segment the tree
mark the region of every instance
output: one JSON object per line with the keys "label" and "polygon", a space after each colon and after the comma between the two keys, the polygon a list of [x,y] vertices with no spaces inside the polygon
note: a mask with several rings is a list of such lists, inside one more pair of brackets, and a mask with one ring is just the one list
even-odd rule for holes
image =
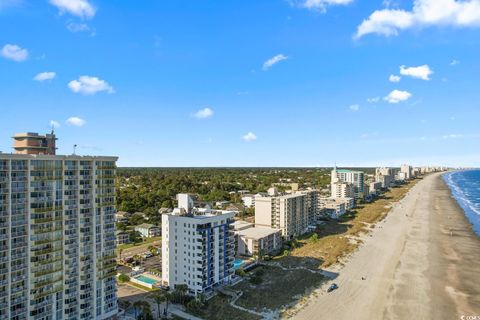
{"label": "tree", "polygon": [[318,235],[319,234],[315,233],[310,237],[310,241],[313,243],[316,243],[318,240]]}
{"label": "tree", "polygon": [[193,299],[187,303],[186,308],[187,312],[194,314],[198,314],[203,306],[197,299]]}
{"label": "tree", "polygon": [[164,315],[167,316],[168,314],[168,310],[169,302],[172,301],[172,294],[168,292],[167,292],[164,294],[165,298],[166,306],[164,310]]}
{"label": "tree", "polygon": [[142,308],[144,301],[138,300],[133,303],[135,317],[137,320],[139,310]]}
{"label": "tree", "polygon": [[160,307],[163,302],[167,300],[166,297],[166,293],[164,292],[157,292],[153,297],[153,298],[157,305],[158,311],[158,318],[161,319],[161,312]]}
{"label": "tree", "polygon": [[126,300],[123,302],[123,306],[126,313],[127,312],[131,305],[131,302],[128,300]]}
{"label": "tree", "polygon": [[188,286],[185,284],[179,284],[175,286],[175,292],[178,296],[182,304],[186,303],[185,302],[185,300],[188,290]]}
{"label": "tree", "polygon": [[139,242],[142,242],[143,240],[140,233],[137,231],[131,231],[129,235],[129,241],[135,244]]}
{"label": "tree", "polygon": [[123,273],[121,274],[120,274],[118,278],[119,282],[123,283],[126,282],[130,281],[130,277],[127,275]]}

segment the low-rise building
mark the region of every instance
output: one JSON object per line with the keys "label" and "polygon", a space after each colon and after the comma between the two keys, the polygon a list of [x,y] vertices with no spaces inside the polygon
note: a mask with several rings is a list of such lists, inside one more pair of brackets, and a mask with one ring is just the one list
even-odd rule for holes
{"label": "low-rise building", "polygon": [[128,223],[129,217],[131,216],[128,212],[120,211],[115,213],[115,222],[124,223]]}
{"label": "low-rise building", "polygon": [[374,181],[376,182],[371,182],[369,186],[369,191],[371,195],[379,195],[381,193],[382,189],[382,182],[378,181]]}
{"label": "low-rise building", "polygon": [[243,205],[247,208],[251,208],[255,206],[255,195],[251,194],[245,194],[242,198]]}
{"label": "low-rise building", "polygon": [[343,200],[339,198],[324,198],[320,199],[320,206],[321,210],[320,212],[320,216],[327,216],[331,218],[336,219],[345,214],[347,209],[347,204],[348,206],[351,202],[351,198],[348,198]]}
{"label": "low-rise building", "polygon": [[116,234],[116,241],[117,245],[126,244],[130,242],[130,236],[128,232],[122,231],[117,231]]}
{"label": "low-rise building", "polygon": [[256,256],[275,253],[279,251],[282,247],[282,231],[279,229],[274,229],[266,227],[252,227],[244,229],[235,232],[237,244],[237,254],[243,256]]}
{"label": "low-rise building", "polygon": [[158,227],[152,224],[151,224],[143,223],[145,224],[141,224],[135,227],[135,231],[139,232],[141,235],[141,236],[145,238],[156,237],[161,235],[161,229]]}

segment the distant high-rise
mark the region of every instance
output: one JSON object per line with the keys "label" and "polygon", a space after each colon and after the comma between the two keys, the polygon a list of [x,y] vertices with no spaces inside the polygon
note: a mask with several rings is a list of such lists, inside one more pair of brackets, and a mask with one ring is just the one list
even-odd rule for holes
{"label": "distant high-rise", "polygon": [[[114,180],[117,157],[62,156],[54,155],[55,147],[51,144],[34,146],[31,138],[36,135],[26,134],[19,138],[25,146],[16,145],[17,154],[0,153],[0,319],[115,319],[117,312],[115,242],[115,189]],[[54,135],[49,138],[54,143]]]}
{"label": "distant high-rise", "polygon": [[362,198],[365,196],[365,192],[364,187],[365,189],[364,178],[364,172],[360,171],[346,170],[340,170],[335,167],[331,173],[331,184],[338,182],[345,182],[353,184],[354,190],[355,198]]}
{"label": "distant high-rise", "polygon": [[56,155],[56,138],[53,130],[51,134],[41,135],[37,133],[28,132],[26,133],[17,133],[12,137],[14,141],[13,147],[16,154],[46,155]]}

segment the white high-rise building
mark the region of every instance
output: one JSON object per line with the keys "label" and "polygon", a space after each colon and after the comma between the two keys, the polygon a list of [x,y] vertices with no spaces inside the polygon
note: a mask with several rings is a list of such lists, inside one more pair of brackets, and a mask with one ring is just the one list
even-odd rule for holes
{"label": "white high-rise building", "polygon": [[115,185],[116,157],[67,156],[38,154],[10,154],[0,153],[0,319],[43,319],[47,320],[68,319],[115,319],[117,314],[115,235]]}
{"label": "white high-rise building", "polygon": [[194,295],[211,292],[218,285],[225,284],[230,282],[234,273],[233,265],[235,254],[234,234],[232,225],[235,213],[231,211],[225,211],[193,208],[191,199],[185,193],[177,196],[180,205],[173,212],[162,215],[162,284],[173,288],[177,285],[184,284],[188,286],[190,294]]}
{"label": "white high-rise building", "polygon": [[412,167],[409,165],[405,164],[401,166],[400,171],[402,173],[404,173],[403,178],[404,176],[406,180],[408,180],[412,178]]}
{"label": "white high-rise building", "polygon": [[346,170],[340,170],[335,167],[331,173],[331,186],[337,182],[345,182],[353,184],[354,188],[354,192],[355,198],[362,198],[365,196],[365,192],[364,187],[365,189],[364,178],[364,172],[360,171]]}
{"label": "white high-rise building", "polygon": [[331,184],[331,197],[334,198],[355,198],[355,189],[353,184],[352,183],[344,182],[338,182],[338,181]]}

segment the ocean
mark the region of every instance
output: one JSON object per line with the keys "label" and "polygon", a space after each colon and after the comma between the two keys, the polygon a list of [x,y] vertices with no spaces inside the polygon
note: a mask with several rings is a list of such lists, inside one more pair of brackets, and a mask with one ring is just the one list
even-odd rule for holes
{"label": "ocean", "polygon": [[449,172],[443,175],[444,180],[451,190],[454,197],[457,201],[464,211],[466,216],[472,225],[476,234],[480,236],[480,170],[466,170],[462,171]]}

